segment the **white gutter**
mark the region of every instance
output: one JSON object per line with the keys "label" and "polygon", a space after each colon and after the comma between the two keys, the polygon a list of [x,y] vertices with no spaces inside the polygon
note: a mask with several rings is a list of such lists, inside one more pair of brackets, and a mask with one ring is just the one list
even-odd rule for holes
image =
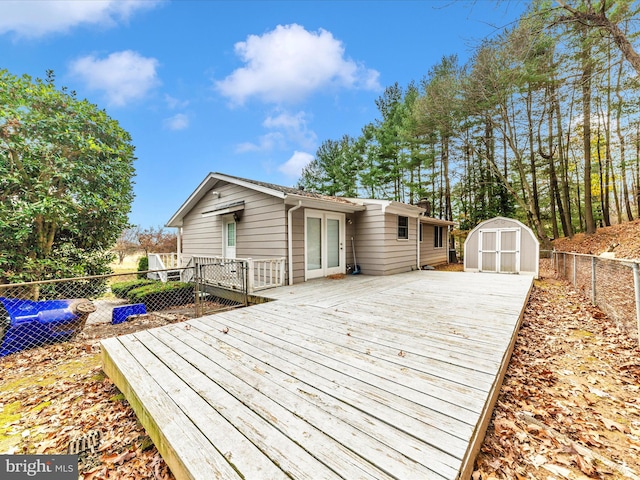
{"label": "white gutter", "polygon": [[298,200],[298,205],[293,207],[289,209],[287,214],[288,216],[287,232],[288,240],[288,267],[289,285],[293,285],[293,256],[292,247],[293,241],[292,234],[292,212],[302,207],[302,200]]}

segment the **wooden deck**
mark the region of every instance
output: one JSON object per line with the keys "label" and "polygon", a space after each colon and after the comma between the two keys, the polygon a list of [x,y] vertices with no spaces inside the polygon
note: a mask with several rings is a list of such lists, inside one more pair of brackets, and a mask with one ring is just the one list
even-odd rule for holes
{"label": "wooden deck", "polygon": [[102,341],[104,369],[128,399],[139,418],[177,478],[214,479],[446,479],[469,478],[507,366],[533,280],[527,276],[425,271],[383,277],[351,276],[341,280],[324,279],[263,292],[276,301]]}

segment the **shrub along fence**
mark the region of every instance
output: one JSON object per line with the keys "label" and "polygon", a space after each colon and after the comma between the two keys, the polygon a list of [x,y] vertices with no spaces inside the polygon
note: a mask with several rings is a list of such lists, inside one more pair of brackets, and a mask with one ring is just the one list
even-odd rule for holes
{"label": "shrub along fence", "polygon": [[[118,274],[0,285],[0,357],[33,347],[70,340],[88,326],[96,324],[116,325],[131,320],[162,320],[166,323],[182,321],[223,310],[247,305],[246,278],[246,267],[241,261],[231,269],[227,261],[224,265],[199,265],[194,268],[171,269],[171,277],[176,280],[163,282],[159,278],[158,271],[148,271],[125,274]],[[148,321],[151,327],[159,322]],[[231,277],[233,281],[233,288],[229,288]]]}
{"label": "shrub along fence", "polygon": [[640,261],[636,260],[615,259],[598,256],[554,251],[552,257],[554,269],[556,274],[568,280],[590,298],[593,304],[598,306],[614,320],[619,328],[630,333],[636,331],[640,342]]}

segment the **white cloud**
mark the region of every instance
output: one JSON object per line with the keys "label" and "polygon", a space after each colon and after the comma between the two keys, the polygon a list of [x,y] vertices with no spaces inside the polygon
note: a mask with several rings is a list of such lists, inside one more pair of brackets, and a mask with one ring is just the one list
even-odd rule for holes
{"label": "white cloud", "polygon": [[109,103],[116,106],[122,106],[131,101],[142,98],[154,87],[159,84],[156,72],[158,61],[154,58],[147,58],[134,51],[128,50],[114,53],[103,59],[98,58],[92,55],[80,58],[72,62],[70,69],[71,73],[84,81],[89,89],[104,92]]}
{"label": "white cloud", "polygon": [[272,151],[276,149],[285,149],[287,145],[284,135],[280,132],[271,132],[259,137],[259,141],[257,143],[247,142],[237,145],[235,150],[237,153],[258,152],[263,152]]}
{"label": "white cloud", "polygon": [[189,117],[185,114],[179,113],[164,120],[164,124],[165,128],[176,131],[181,130],[188,128],[189,124]]}
{"label": "white cloud", "polygon": [[167,94],[165,94],[165,101],[169,109],[174,110],[174,109],[183,108],[187,107],[189,105],[189,101],[187,100],[180,100]]}
{"label": "white cloud", "polygon": [[315,149],[317,144],[317,137],[316,133],[307,127],[307,114],[301,111],[295,114],[287,112],[280,112],[274,115],[268,116],[263,122],[262,126],[272,131],[260,137],[257,143],[248,142],[240,144],[236,148],[236,152],[240,153],[264,151],[271,151],[276,149],[283,150],[290,149],[291,144],[295,144],[299,148],[307,150]]}
{"label": "white cloud", "polygon": [[305,112],[299,112],[294,115],[284,112],[274,117],[270,116],[262,123],[265,127],[282,131],[288,140],[307,150],[315,148],[317,140],[317,136],[315,132],[307,128],[307,116]]}
{"label": "white cloud", "polygon": [[136,11],[154,8],[160,2],[156,0],[117,0],[69,1],[49,0],[45,1],[23,0],[2,0],[0,4],[0,34],[11,32],[24,37],[37,37],[56,32],[65,32],[78,25],[97,25],[103,27],[110,27],[120,22],[126,22]]}
{"label": "white cloud", "polygon": [[251,35],[243,42],[235,43],[235,52],[245,64],[221,81],[216,82],[216,87],[221,94],[229,98],[234,104],[242,104],[251,97],[256,97],[266,102],[275,103],[283,103],[300,101],[315,91],[329,87],[380,89],[377,71],[368,69],[345,57],[345,51],[342,42],[333,37],[331,33],[323,29],[316,32],[309,32],[299,25],[292,24],[284,26],[280,25],[261,36]]}
{"label": "white cloud", "polygon": [[301,174],[303,168],[314,159],[314,156],[308,153],[303,152],[295,151],[291,158],[284,163],[279,166],[278,169],[280,172],[292,178],[299,178]]}

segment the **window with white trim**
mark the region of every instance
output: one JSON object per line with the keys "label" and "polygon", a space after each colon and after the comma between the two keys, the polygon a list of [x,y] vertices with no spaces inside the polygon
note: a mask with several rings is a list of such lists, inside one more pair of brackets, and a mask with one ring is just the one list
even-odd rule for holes
{"label": "window with white trim", "polygon": [[405,216],[398,216],[398,231],[397,238],[400,239],[405,239],[405,240],[409,238],[409,218]]}
{"label": "window with white trim", "polygon": [[442,248],[443,246],[443,227],[441,226],[434,226],[434,248]]}

